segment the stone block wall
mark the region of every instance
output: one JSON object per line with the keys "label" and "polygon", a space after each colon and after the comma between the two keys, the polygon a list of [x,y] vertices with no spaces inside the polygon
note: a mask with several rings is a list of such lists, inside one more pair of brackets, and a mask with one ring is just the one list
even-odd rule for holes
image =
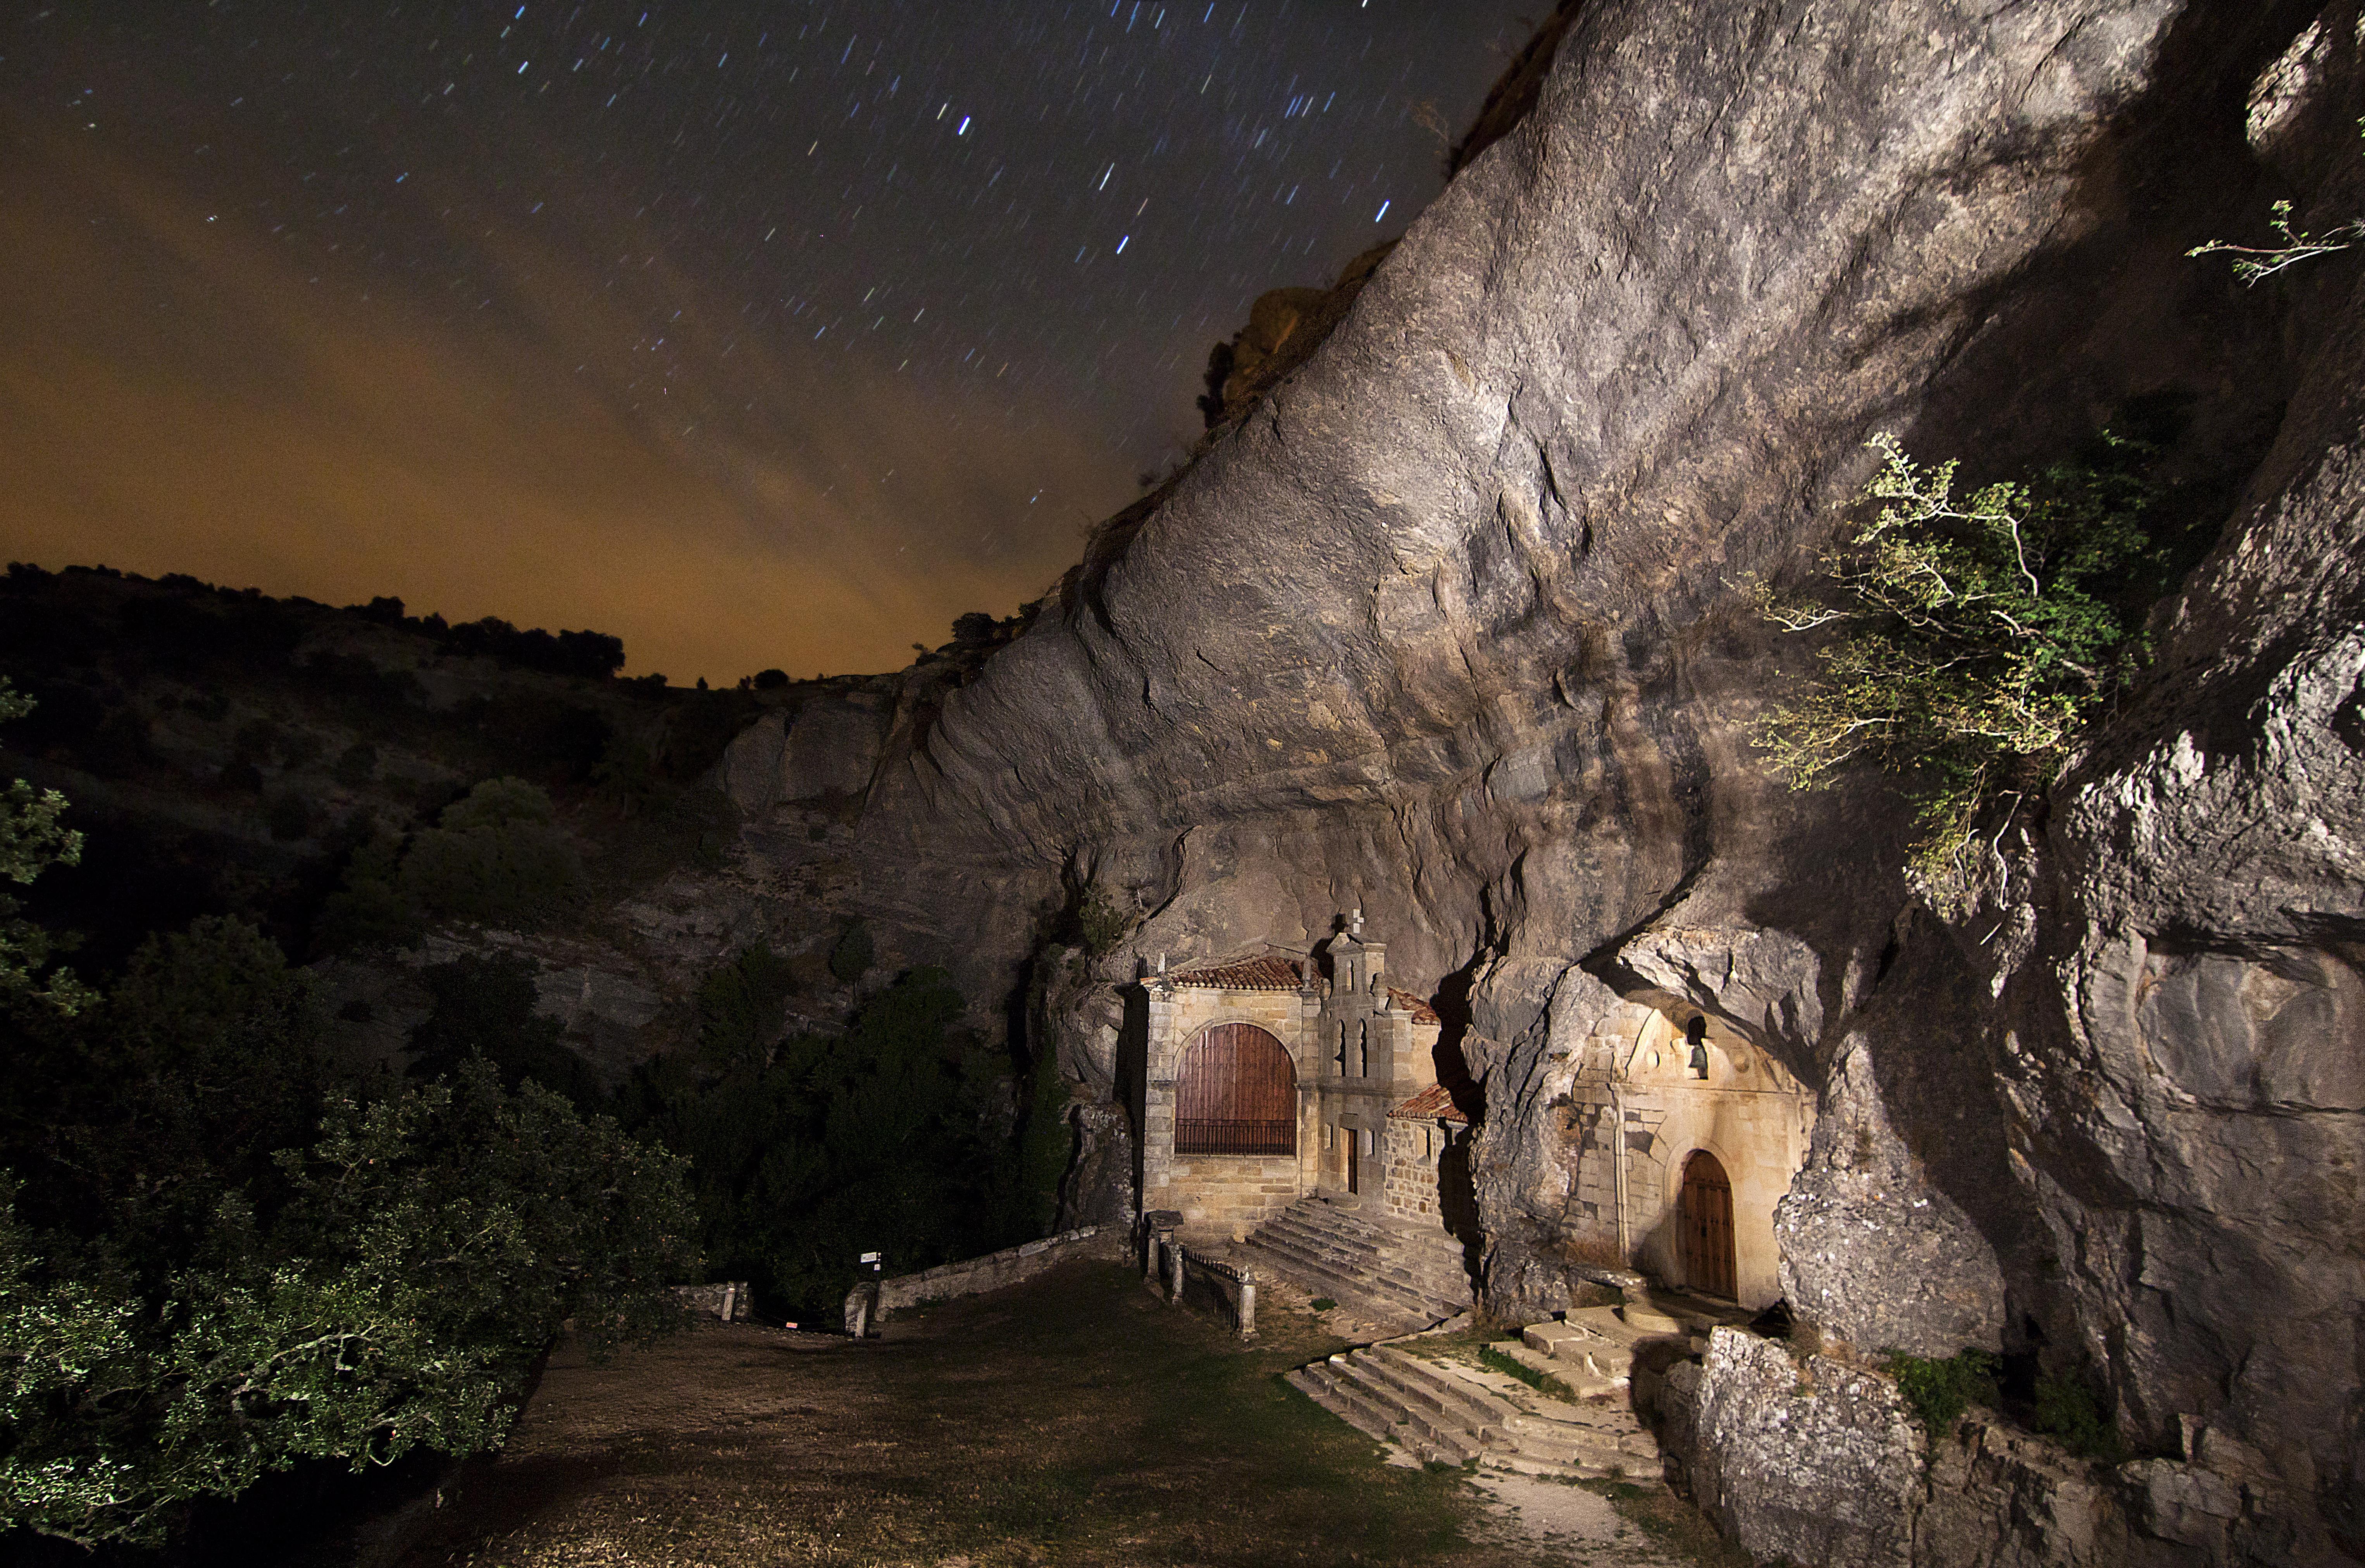
{"label": "stone block wall", "polygon": [[1382,1194],[1384,1212],[1396,1218],[1421,1223],[1443,1225],[1439,1202],[1439,1161],[1450,1143],[1450,1136],[1432,1123],[1404,1119],[1388,1121],[1384,1137]]}
{"label": "stone block wall", "polygon": [[1233,1232],[1278,1214],[1301,1195],[1299,1159],[1293,1156],[1173,1155],[1163,1162],[1156,1182],[1145,1180],[1143,1204],[1145,1210],[1169,1209],[1182,1212],[1185,1227],[1196,1232]]}
{"label": "stone block wall", "polygon": [[1129,1232],[1126,1226],[1084,1226],[1001,1251],[876,1282],[876,1306],[871,1306],[872,1282],[858,1283],[846,1298],[845,1311],[847,1332],[857,1333],[866,1313],[873,1329],[894,1311],[924,1303],[959,1297],[1014,1285],[1062,1263],[1085,1256],[1121,1260],[1131,1254]]}
{"label": "stone block wall", "polygon": [[712,1316],[723,1322],[751,1319],[754,1315],[751,1291],[747,1282],[724,1282],[696,1285],[675,1286],[674,1294],[687,1310],[695,1315]]}
{"label": "stone block wall", "polygon": [[[1308,1018],[1316,1004],[1299,992],[1151,988],[1149,1004],[1149,1047],[1144,1097],[1140,1208],[1179,1210],[1193,1230],[1231,1232],[1255,1224],[1284,1208],[1318,1179],[1318,1132],[1308,1086],[1317,1065],[1309,1057]],[[1272,1035],[1291,1057],[1298,1081],[1298,1150],[1295,1156],[1232,1156],[1178,1154],[1174,1149],[1178,1077],[1182,1054],[1206,1026],[1231,1023],[1249,1023]]]}

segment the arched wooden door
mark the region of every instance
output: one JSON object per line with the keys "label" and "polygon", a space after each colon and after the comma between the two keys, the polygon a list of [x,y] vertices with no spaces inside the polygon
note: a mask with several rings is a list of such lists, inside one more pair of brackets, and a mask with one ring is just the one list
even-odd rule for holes
{"label": "arched wooden door", "polygon": [[1685,1164],[1679,1206],[1682,1257],[1687,1286],[1698,1293],[1731,1299],[1736,1296],[1736,1269],[1731,1182],[1713,1153],[1697,1149]]}
{"label": "arched wooden door", "polygon": [[1209,1026],[1185,1048],[1178,1073],[1175,1150],[1178,1154],[1294,1155],[1297,1116],[1294,1064],[1277,1038],[1256,1025],[1237,1023]]}

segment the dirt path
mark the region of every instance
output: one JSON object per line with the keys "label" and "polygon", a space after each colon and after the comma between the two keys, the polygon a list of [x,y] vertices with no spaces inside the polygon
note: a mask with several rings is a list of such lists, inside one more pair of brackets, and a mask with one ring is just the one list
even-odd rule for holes
{"label": "dirt path", "polygon": [[882,1343],[718,1324],[601,1367],[558,1356],[505,1453],[465,1473],[402,1568],[460,1563],[475,1568],[759,1568],[768,1564],[958,1565],[1395,1563],[1501,1568],[1545,1563],[1689,1563],[1693,1556],[1649,1554],[1634,1506],[1579,1488],[1386,1464],[1376,1446],[1281,1383],[1277,1372],[1340,1347],[1309,1311],[1270,1313],[1261,1344],[1247,1350],[1208,1319],[1167,1306],[1124,1269],[1079,1263],[1024,1287],[898,1317]]}

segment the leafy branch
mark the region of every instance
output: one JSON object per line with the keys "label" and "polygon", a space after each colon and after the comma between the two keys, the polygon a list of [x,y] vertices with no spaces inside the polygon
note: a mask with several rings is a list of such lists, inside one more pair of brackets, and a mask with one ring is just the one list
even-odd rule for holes
{"label": "leafy branch", "polygon": [[1976,819],[1991,804],[2026,798],[2058,776],[2137,646],[2125,613],[2102,595],[2152,551],[2140,520],[2151,494],[2140,472],[2154,449],[2104,433],[2096,462],[2057,465],[2027,483],[1999,482],[1958,497],[1956,462],[1920,465],[1888,434],[1870,442],[1883,462],[1860,498],[1881,505],[1821,561],[1827,577],[1818,596],[1781,598],[1761,584],[1758,598],[1766,618],[1791,633],[1838,632],[1819,655],[1825,667],[1810,691],[1767,712],[1754,737],[1795,790],[1826,786],[1840,769],[1866,761],[1907,778],[1919,820],[1911,869],[1933,890],[1960,884]]}
{"label": "leafy branch", "polygon": [[[2254,286],[2294,264],[2348,249],[2365,239],[2365,218],[2353,218],[2318,237],[2294,228],[2292,202],[2280,199],[2271,205],[2270,222],[2281,243],[2264,246],[2247,246],[2212,240],[2185,252],[2190,259],[2223,252],[2236,257],[2232,265],[2235,275],[2247,286]],[[2360,130],[2365,130],[2365,120],[2360,120]]]}

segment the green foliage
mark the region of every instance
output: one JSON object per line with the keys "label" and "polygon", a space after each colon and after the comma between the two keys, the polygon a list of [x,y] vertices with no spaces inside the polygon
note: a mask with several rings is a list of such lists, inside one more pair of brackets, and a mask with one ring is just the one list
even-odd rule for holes
{"label": "green foliage", "polygon": [[1576,1397],[1575,1391],[1560,1379],[1533,1368],[1490,1344],[1479,1349],[1479,1362],[1486,1368],[1513,1377],[1550,1397],[1574,1403]]}
{"label": "green foliage", "polygon": [[1943,890],[1959,883],[1976,822],[1984,808],[2049,786],[2142,650],[2136,633],[2141,609],[2124,590],[2160,576],[2162,552],[2146,532],[2153,446],[2104,433],[2082,461],[2057,465],[2026,484],[1993,483],[1957,501],[1953,462],[1924,469],[1887,435],[1872,443],[1885,460],[1864,497],[1885,504],[1824,562],[1833,592],[1826,601],[1762,598],[1768,617],[1795,633],[1835,627],[1844,633],[1821,652],[1825,668],[1813,691],[1766,714],[1754,737],[1795,789],[1818,787],[1848,764],[1866,759],[1905,778],[1920,818],[1912,867],[1926,887]]}
{"label": "green foliage", "polygon": [[847,926],[830,954],[827,964],[830,973],[843,984],[854,985],[874,966],[876,956],[874,940],[866,924],[857,919]]}
{"label": "green foliage", "polygon": [[[2247,286],[2253,286],[2299,263],[2346,250],[2365,239],[2365,218],[2352,218],[2319,237],[2293,228],[2293,206],[2289,200],[2277,200],[2270,207],[2270,223],[2279,242],[2259,246],[2245,246],[2213,240],[2186,252],[2188,258],[2224,252],[2236,257],[2231,266],[2236,276]],[[2365,130],[2365,120],[2359,120],[2360,130]]]}
{"label": "green foliage", "polygon": [[[55,790],[38,790],[19,778],[0,793],[0,877],[21,885],[28,884],[49,867],[78,865],[83,848],[83,834],[62,825],[68,801]],[[85,1004],[89,994],[68,970],[48,969],[61,944],[48,930],[18,914],[21,907],[13,897],[0,892],[0,999],[17,994],[36,995],[54,1009],[70,1014]],[[35,704],[0,676],[0,723],[20,719],[32,711]]]}
{"label": "green foliage", "polygon": [[707,1252],[725,1277],[749,1277],[771,1301],[795,1317],[832,1313],[852,1282],[860,1252],[881,1249],[898,1273],[993,1249],[1035,1237],[1042,1195],[1024,1189],[1008,1061],[958,1026],[964,1002],[941,970],[916,969],[871,999],[843,1035],[791,1037],[765,1063],[754,1053],[740,1054],[719,1079],[700,1080],[679,1058],[660,1058],[640,1070],[627,1092],[627,1124],[691,1159]]}
{"label": "green foliage", "polygon": [[325,901],[314,938],[316,949],[323,954],[375,945],[402,946],[417,938],[421,923],[420,914],[403,892],[398,879],[404,843],[401,835],[379,824],[355,850],[343,873],[341,887]]}
{"label": "green foliage", "polygon": [[0,1529],[20,1527],[81,1542],[158,1543],[191,1500],[235,1495],[264,1473],[308,1458],[343,1460],[358,1470],[421,1447],[464,1455],[499,1443],[532,1364],[570,1316],[596,1344],[660,1330],[678,1314],[667,1286],[698,1266],[680,1163],[531,1084],[509,1092],[488,1062],[472,1062],[456,1079],[361,1097],[332,1083],[309,983],[252,926],[218,919],[145,945],[109,994],[74,1018],[21,1005],[0,1015],[0,1045],[19,1074],[18,1092],[0,1102]]}
{"label": "green foliage", "polygon": [[514,1085],[528,1079],[588,1110],[604,1104],[605,1094],[589,1065],[562,1043],[563,1026],[557,1018],[537,1013],[536,965],[514,954],[489,957],[467,956],[421,969],[419,978],[433,1000],[430,1014],[411,1034],[411,1075],[420,1077],[453,1073],[477,1057],[489,1063],[504,1083]]}
{"label": "green foliage", "polygon": [[1118,907],[1103,889],[1096,884],[1085,888],[1077,904],[1074,916],[1076,934],[1088,951],[1095,958],[1107,953],[1122,941],[1133,924],[1131,917]]}
{"label": "green foliage", "polygon": [[1310,1302],[1310,1309],[1317,1314],[1337,1308],[1338,1304],[1335,1299],[1324,1297],[1317,1297]]}
{"label": "green foliage", "polygon": [[768,1064],[769,1045],[780,1027],[785,1002],[795,988],[790,964],[760,942],[743,952],[737,958],[710,974],[701,983],[696,1001],[701,1059],[710,1070],[724,1074],[760,1070]]}
{"label": "green foliage", "polygon": [[284,790],[272,799],[266,810],[266,826],[275,841],[287,842],[300,840],[308,836],[314,827],[315,814],[310,803],[299,791],[291,789]]}
{"label": "green foliage", "polygon": [[1017,1220],[1020,1226],[1036,1234],[1048,1234],[1057,1220],[1059,1184],[1067,1171],[1073,1150],[1074,1137],[1066,1116],[1072,1097],[1052,1050],[1039,1050],[1028,1076],[1028,1094],[1019,1135],[1018,1160]]}
{"label": "green foliage", "polygon": [[333,767],[333,776],[339,783],[353,789],[363,788],[374,780],[379,760],[378,749],[367,740],[357,740],[346,747],[340,755]]}
{"label": "green foliage", "polygon": [[1931,1360],[1895,1353],[1888,1357],[1888,1369],[1917,1418],[1933,1439],[1951,1435],[1969,1404],[1996,1405],[2000,1396],[1996,1379],[2001,1366],[1998,1357],[1978,1350],[1964,1350],[1949,1360]]}
{"label": "green foliage", "polygon": [[580,861],[563,830],[557,826],[548,793],[523,780],[507,777],[485,781],[443,811],[438,826],[418,834],[401,860],[398,881],[405,899],[426,915],[489,923],[534,918],[574,898],[584,881]]}
{"label": "green foliage", "polygon": [[2124,1443],[2090,1378],[2079,1372],[2040,1375],[2036,1380],[2031,1422],[2032,1429],[2053,1437],[2073,1454],[2115,1465],[2127,1457]]}
{"label": "green foliage", "polygon": [[601,757],[592,767],[590,775],[596,797],[608,808],[627,818],[642,815],[662,797],[654,757],[646,745],[633,735],[618,731],[609,735]]}

